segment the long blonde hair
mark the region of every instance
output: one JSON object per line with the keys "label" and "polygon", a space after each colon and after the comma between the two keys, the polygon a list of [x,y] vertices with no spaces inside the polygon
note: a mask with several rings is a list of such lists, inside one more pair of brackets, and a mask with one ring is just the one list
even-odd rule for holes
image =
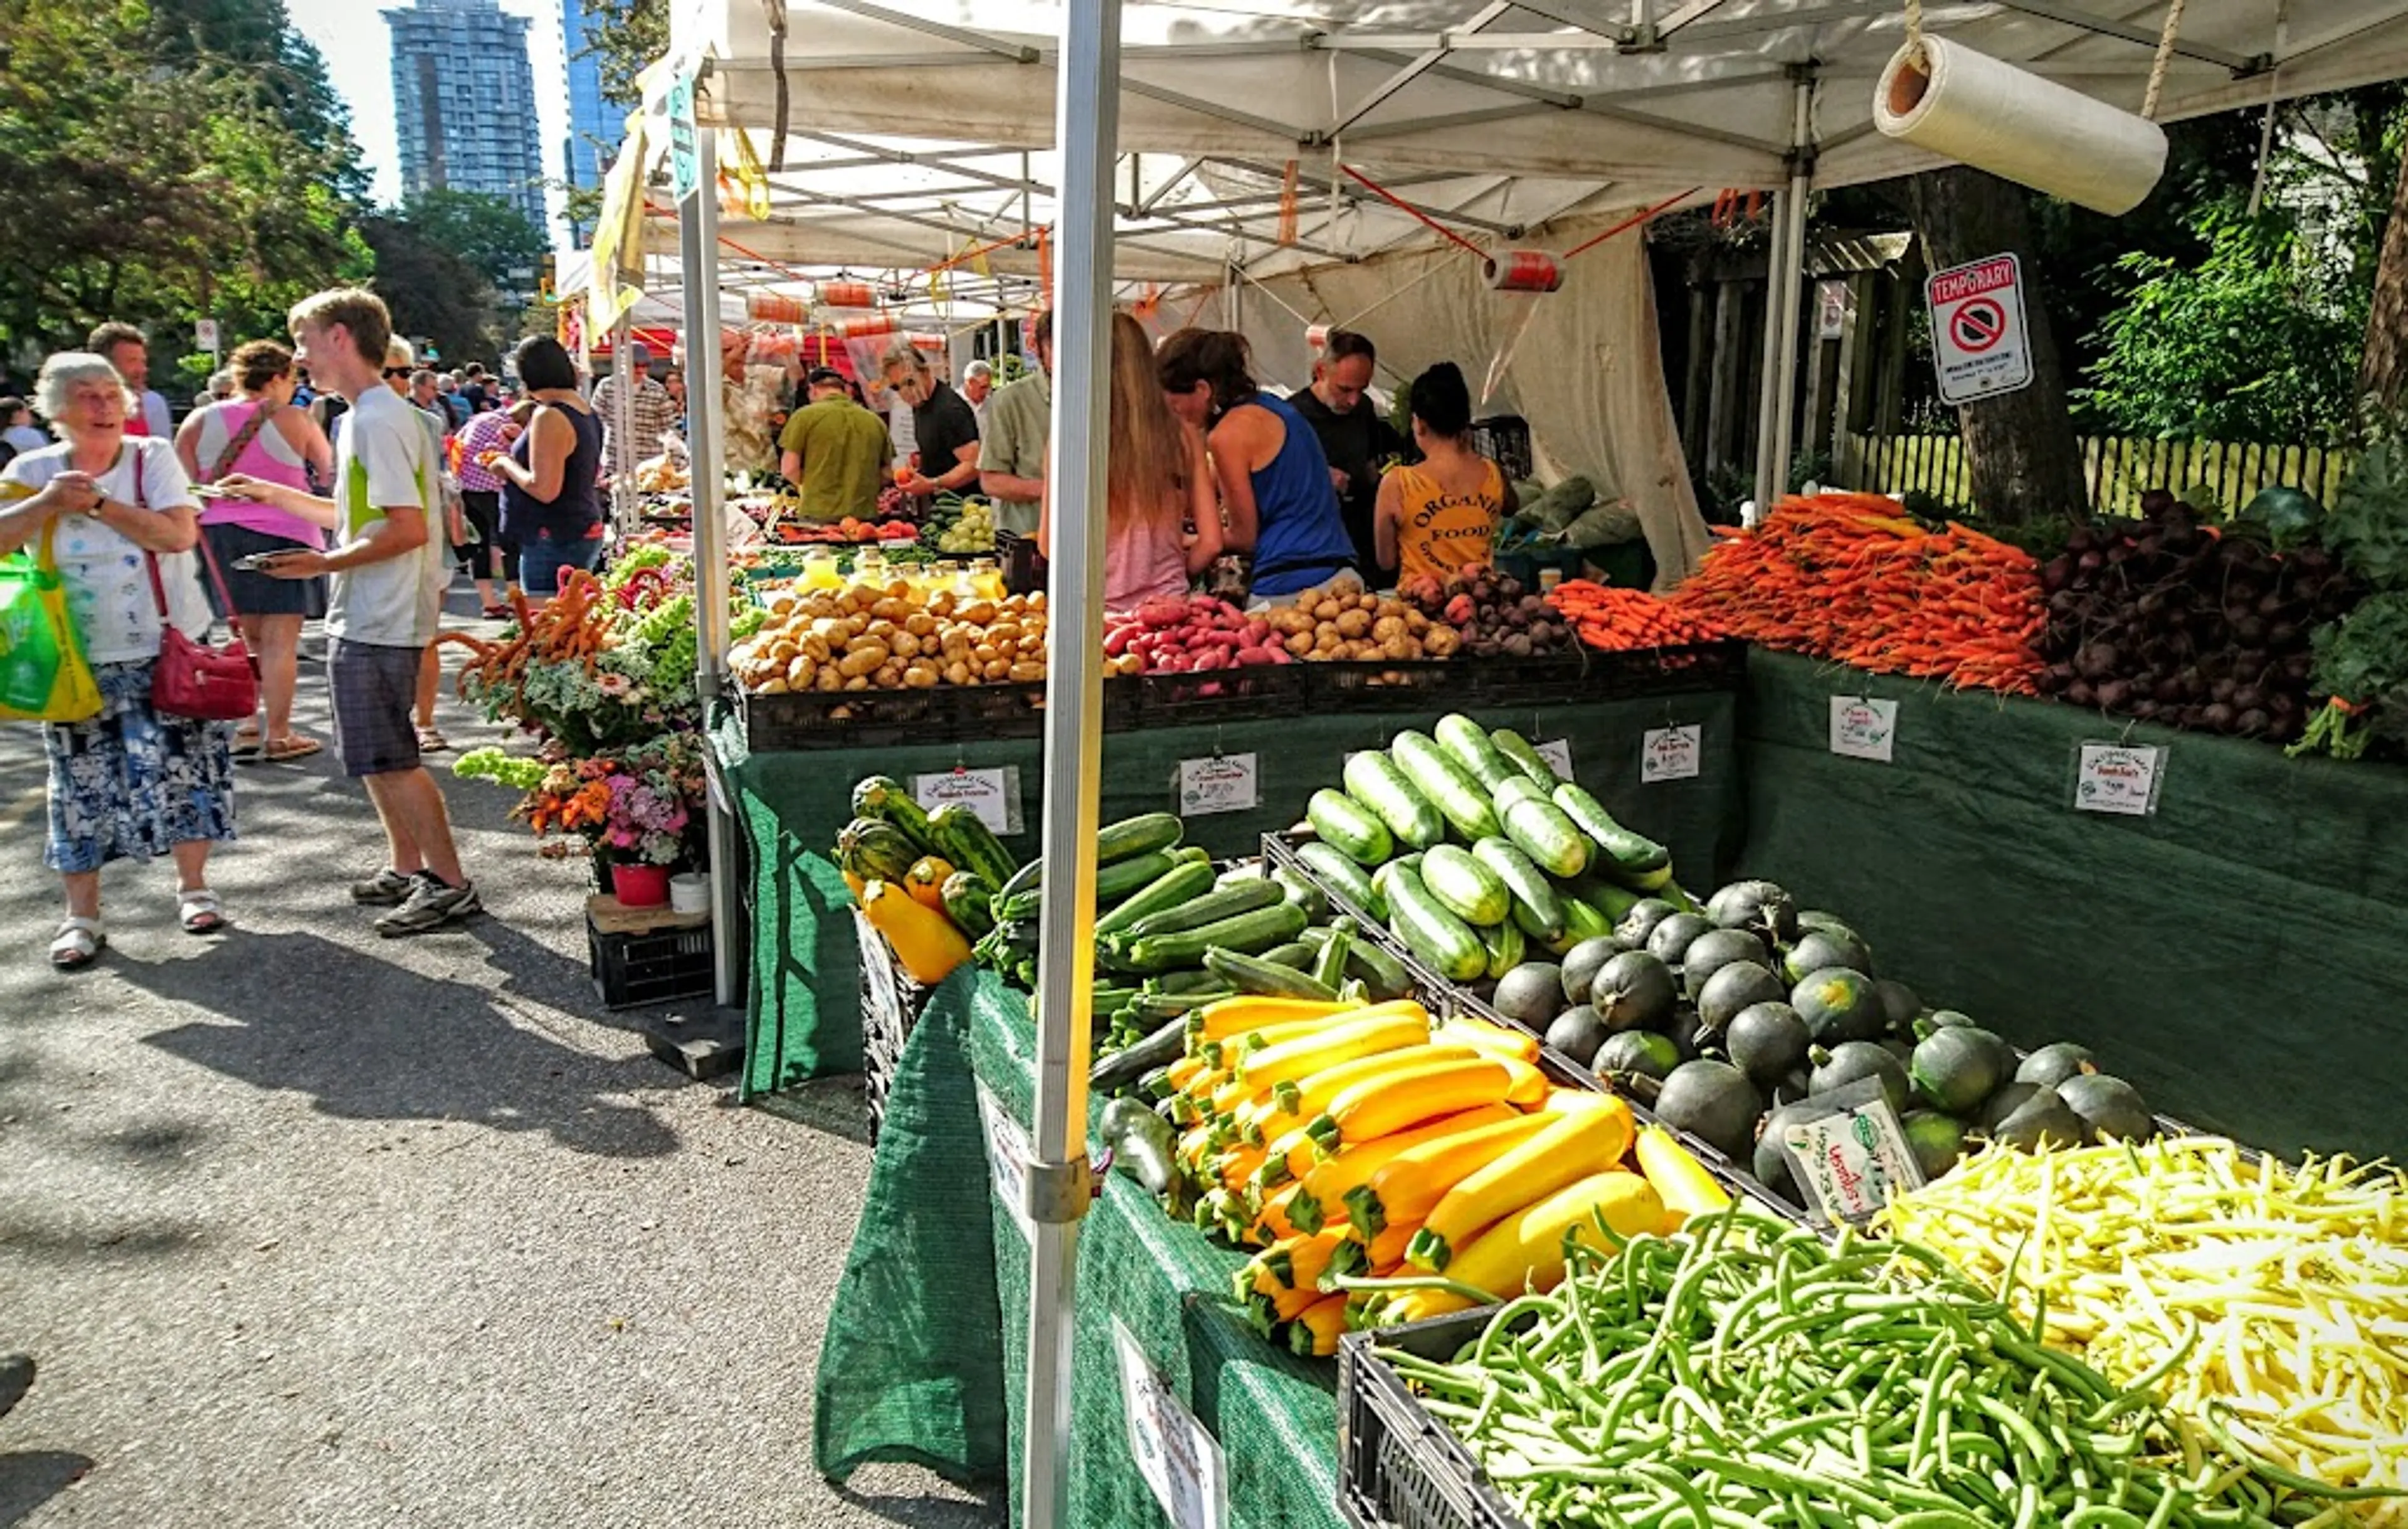
{"label": "long blonde hair", "polygon": [[1179,516],[1190,465],[1186,427],[1167,403],[1150,337],[1140,323],[1127,312],[1114,312],[1111,325],[1111,411],[1108,487],[1109,523]]}

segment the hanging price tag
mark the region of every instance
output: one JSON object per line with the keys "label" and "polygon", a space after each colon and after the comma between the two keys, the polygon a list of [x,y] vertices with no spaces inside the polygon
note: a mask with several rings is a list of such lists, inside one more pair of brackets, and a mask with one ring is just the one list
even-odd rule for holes
{"label": "hanging price tag", "polygon": [[2085,742],[2079,748],[2073,805],[2080,811],[2132,815],[2151,815],[2156,812],[2166,751],[2162,747]]}
{"label": "hanging price tag", "polygon": [[1568,740],[1557,739],[1536,743],[1533,746],[1535,751],[1562,780],[1569,781],[1575,779],[1570,746]]}
{"label": "hanging price tag", "polygon": [[968,806],[993,833],[1013,836],[1023,831],[1018,772],[1016,766],[975,770],[957,768],[950,772],[914,776],[911,783],[915,801],[926,811],[955,803]]}
{"label": "hanging price tag", "polygon": [[1893,700],[1837,696],[1830,698],[1829,751],[1836,755],[1886,763],[1892,761],[1899,704]]}
{"label": "hanging price tag", "polygon": [[1116,1317],[1113,1325],[1131,1451],[1138,1467],[1174,1529],[1224,1529],[1228,1520],[1226,1459],[1219,1443],[1169,1388],[1124,1323]]}
{"label": "hanging price tag", "polygon": [[1643,733],[1640,777],[1642,785],[1694,778],[1700,772],[1702,725],[1654,728]]}
{"label": "hanging price tag", "polygon": [[992,1187],[1024,1237],[1033,1243],[1033,1229],[1025,1214],[1025,1188],[1027,1166],[1032,1158],[1031,1144],[1025,1132],[982,1083],[976,1085],[977,1099],[985,1134]]}
{"label": "hanging price tag", "polygon": [[1183,760],[1179,764],[1176,812],[1182,818],[1211,814],[1248,811],[1260,805],[1256,754],[1247,753]]}
{"label": "hanging price tag", "polygon": [[1897,1195],[1926,1182],[1879,1079],[1867,1078],[1834,1090],[1813,1102],[1826,1112],[1807,1118],[1791,1118],[1781,1143],[1791,1161],[1794,1177],[1812,1204],[1832,1221],[1863,1224]]}

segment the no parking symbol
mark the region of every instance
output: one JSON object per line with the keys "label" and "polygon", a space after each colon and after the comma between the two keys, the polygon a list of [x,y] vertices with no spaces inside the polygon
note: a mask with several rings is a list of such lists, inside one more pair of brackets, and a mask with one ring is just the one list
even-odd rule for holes
{"label": "no parking symbol", "polygon": [[2015,391],[2029,385],[2032,376],[2017,256],[2002,254],[1934,273],[1928,281],[1927,294],[1940,396],[1946,404],[1960,404]]}

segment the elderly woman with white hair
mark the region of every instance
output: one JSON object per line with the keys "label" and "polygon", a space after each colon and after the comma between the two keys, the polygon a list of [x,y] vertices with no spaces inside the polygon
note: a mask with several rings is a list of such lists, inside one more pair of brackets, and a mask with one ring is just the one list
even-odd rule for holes
{"label": "elderly woman with white hair", "polygon": [[67,915],[49,950],[52,965],[65,971],[90,966],[106,942],[100,905],[100,868],[112,858],[173,857],[179,875],[179,923],[191,934],[212,934],[226,926],[219,901],[207,886],[206,866],[213,844],[236,837],[229,726],[161,714],[151,706],[151,683],[166,621],[194,639],[206,636],[211,618],[193,551],[200,541],[197,509],[184,470],[169,440],[127,438],[125,427],[133,399],[110,362],[96,354],[70,352],[50,356],[37,381],[38,403],[62,440],[12,459],[0,473],[0,554],[43,545],[62,574],[68,611],[104,700],[99,714],[79,722],[43,724],[48,764],[49,827],[45,863],[64,878]]}

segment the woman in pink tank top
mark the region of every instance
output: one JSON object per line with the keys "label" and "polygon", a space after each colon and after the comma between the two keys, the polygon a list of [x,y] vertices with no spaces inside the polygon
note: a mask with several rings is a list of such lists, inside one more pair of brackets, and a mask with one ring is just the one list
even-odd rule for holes
{"label": "woman in pink tank top", "polygon": [[[300,547],[322,551],[335,519],[312,520],[250,499],[205,494],[201,531],[236,608],[230,613],[260,661],[265,726],[256,718],[237,731],[235,745],[237,756],[258,751],[270,760],[298,759],[320,750],[321,743],[291,731],[291,711],[297,672],[297,642],[304,620],[325,613],[324,580],[281,580],[236,566],[243,556]],[[194,483],[203,486],[236,473],[310,493],[309,470],[331,482],[333,454],[322,429],[303,411],[290,407],[296,384],[293,355],[284,346],[265,339],[239,346],[231,359],[238,397],[194,411],[177,432],[176,450]]]}

